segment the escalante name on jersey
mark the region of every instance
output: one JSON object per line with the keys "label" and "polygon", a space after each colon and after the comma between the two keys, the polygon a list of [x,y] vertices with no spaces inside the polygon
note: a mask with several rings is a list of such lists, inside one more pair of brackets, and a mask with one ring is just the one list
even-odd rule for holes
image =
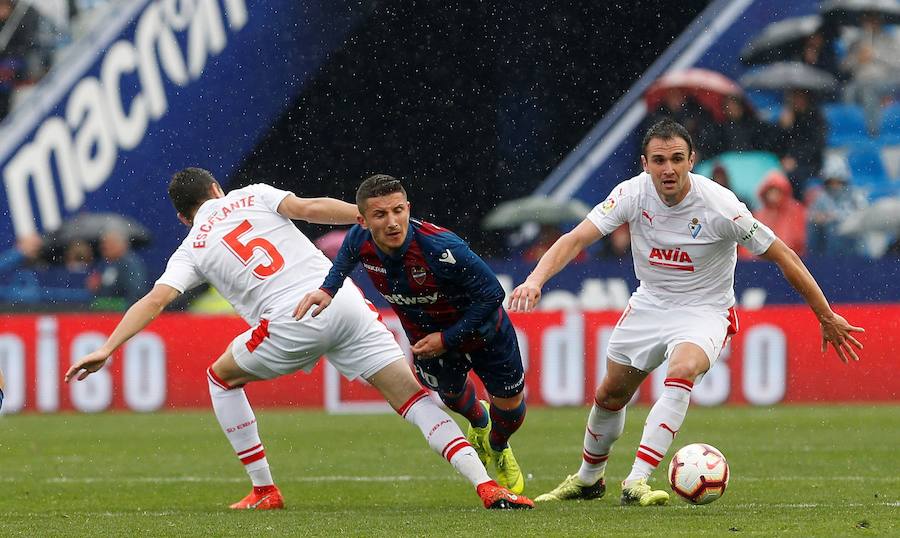
{"label": "escalante name on jersey", "polygon": [[206,239],[216,223],[223,221],[233,212],[240,209],[254,206],[254,195],[250,195],[231,202],[227,205],[216,210],[208,217],[204,223],[199,226],[199,233],[195,236],[192,244],[193,248],[204,248],[206,245]]}

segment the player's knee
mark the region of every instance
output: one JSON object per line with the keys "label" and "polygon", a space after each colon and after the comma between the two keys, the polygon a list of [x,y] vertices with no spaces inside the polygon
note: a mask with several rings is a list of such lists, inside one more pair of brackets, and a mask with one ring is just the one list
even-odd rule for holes
{"label": "player's knee", "polygon": [[705,357],[699,358],[699,357],[680,361],[670,364],[667,373],[667,377],[688,380],[693,382],[695,379],[707,371],[709,367],[709,361]]}
{"label": "player's knee", "polygon": [[524,397],[524,392],[520,392],[510,397],[501,397],[491,396],[491,402],[493,406],[503,410],[512,410],[517,408],[522,404]]}
{"label": "player's knee", "polygon": [[595,404],[602,408],[611,411],[616,411],[620,410],[626,406],[634,394],[628,392],[623,389],[619,390],[611,390],[602,384],[597,388],[595,395]]}

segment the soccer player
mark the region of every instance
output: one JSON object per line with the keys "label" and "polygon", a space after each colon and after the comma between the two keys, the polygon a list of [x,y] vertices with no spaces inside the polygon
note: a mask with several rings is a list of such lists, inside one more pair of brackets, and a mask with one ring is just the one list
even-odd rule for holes
{"label": "soccer player", "polygon": [[155,319],[170,302],[189,289],[207,280],[230,302],[251,328],[237,337],[207,371],[208,385],[216,417],[252,482],[252,492],[230,508],[263,510],[283,508],[283,497],[274,482],[258,432],[256,420],[242,386],[250,382],[312,369],[323,354],[348,379],[363,378],[381,392],[390,405],[403,417],[421,430],[429,445],[474,485],[486,508],[529,508],[534,505],[529,499],[513,494],[493,481],[457,425],[417,383],[397,343],[355,286],[347,286],[335,296],[333,308],[324,316],[296,321],[290,314],[306,292],[316,288],[330,269],[330,262],[290,221],[295,218],[321,224],[348,224],[356,220],[356,206],[329,198],[303,198],[261,183],[225,193],[210,173],[198,168],[187,168],[174,175],[167,190],[180,219],[191,230],[168,262],[167,268],[150,292],[130,307],[104,345],[72,366],[65,375],[66,381],[79,380],[100,369],[115,350]]}
{"label": "soccer player", "polygon": [[606,374],[596,391],[595,402],[588,417],[580,469],[554,489],[534,499],[545,501],[601,498],[605,492],[604,472],[611,447],[623,431],[626,405],[649,373],[669,359],[664,389],[648,415],[631,472],[622,483],[621,504],[645,506],[667,503],[668,493],[650,488],[646,480],[664,457],[684,421],[694,384],[710,369],[738,326],[734,310],[733,283],[737,244],[743,245],[755,254],[778,265],[787,281],[798,291],[821,322],[823,353],[830,342],[842,361],[859,360],[854,348],[863,348],[852,332],[864,332],[833,312],[821,290],[798,256],[763,224],[757,221],[735,195],[707,178],[690,173],[694,160],[691,137],[681,125],[669,119],[654,124],[643,137],[641,162],[645,172],[617,185],[606,200],[596,206],[582,223],[560,238],[542,257],[530,276],[510,294],[511,311],[531,311],[536,305],[546,282],[586,247],[627,222],[630,226],[635,271],[640,283],[614,329],[609,342]]}
{"label": "soccer player", "polygon": [[2,371],[0,371],[0,409],[2,409],[2,405],[4,396],[3,389],[5,387],[5,383]]}
{"label": "soccer player", "polygon": [[[410,218],[410,204],[401,181],[387,175],[373,175],[361,183],[356,195],[360,223],[349,231],[329,273],[320,289],[308,294],[298,306],[295,315],[301,318],[314,304],[319,305],[312,315],[317,316],[329,305],[354,267],[361,262],[378,290],[395,310],[411,343],[416,374],[424,385],[436,391],[447,406],[469,420],[468,439],[486,465],[491,461],[497,469],[498,483],[519,494],[524,488],[524,478],[507,440],[522,424],[525,414],[523,366],[514,329],[502,305],[504,292],[493,272],[457,235],[436,225]],[[473,369],[486,386],[492,405],[476,400],[475,387],[467,375]]]}

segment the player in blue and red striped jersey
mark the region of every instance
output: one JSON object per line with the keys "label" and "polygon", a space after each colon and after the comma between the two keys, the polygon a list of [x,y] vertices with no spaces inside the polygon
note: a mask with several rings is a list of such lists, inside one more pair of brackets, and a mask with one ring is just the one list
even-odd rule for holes
{"label": "player in blue and red striped jersey", "polygon": [[[410,218],[410,205],[401,182],[389,175],[375,175],[366,179],[358,189],[356,199],[360,213],[359,224],[349,231],[327,277],[319,290],[308,293],[296,308],[295,317],[300,320],[314,304],[313,317],[323,311],[356,265],[361,262],[378,290],[394,308],[411,343],[417,377],[424,385],[436,391],[449,408],[464,416],[470,423],[467,437],[485,464],[493,463],[497,470],[497,481],[515,493],[522,493],[524,478],[507,440],[523,423],[526,408],[523,396],[524,373],[515,331],[502,305],[505,294],[493,272],[458,236],[439,226]],[[491,404],[477,400],[474,385],[467,375],[473,369],[490,393]]]}

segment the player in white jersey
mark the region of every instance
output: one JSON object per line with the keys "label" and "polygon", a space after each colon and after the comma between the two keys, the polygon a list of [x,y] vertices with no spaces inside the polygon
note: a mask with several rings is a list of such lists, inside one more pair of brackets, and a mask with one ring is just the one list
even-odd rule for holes
{"label": "player in white jersey", "polygon": [[665,456],[686,415],[693,386],[707,372],[738,327],[734,311],[733,283],[737,244],[778,265],[787,281],[799,292],[821,322],[823,353],[830,342],[842,361],[859,360],[854,348],[863,349],[851,332],[863,332],[832,311],[822,291],[799,257],[748,211],[731,192],[704,177],[690,173],[694,158],[690,136],[682,126],[671,120],[662,120],[650,128],[643,139],[641,161],[645,172],[619,184],[575,229],[561,237],[543,256],[525,282],[513,291],[510,300],[511,311],[531,311],[540,299],[542,286],[586,247],[626,222],[630,228],[635,271],[640,284],[614,329],[609,342],[606,374],[596,391],[595,402],[588,417],[580,469],[552,491],[537,497],[536,501],[596,499],[605,494],[604,472],[611,446],[623,431],[626,405],[646,376],[668,358],[668,367],[663,392],[648,415],[631,473],[622,483],[621,503],[644,506],[667,503],[668,493],[650,488],[646,481]]}
{"label": "player in white jersey", "polygon": [[379,320],[378,313],[355,286],[344,286],[334,298],[331,309],[321,315],[294,320],[293,309],[305,294],[317,288],[329,271],[332,263],[292,224],[291,218],[326,224],[349,224],[357,221],[357,206],[329,198],[298,198],[292,193],[259,183],[226,194],[208,171],[189,167],[173,175],[168,192],[180,220],[191,230],[169,261],[165,271],[148,294],[131,306],[103,346],[75,363],[65,374],[66,381],[81,380],[102,367],[114,351],[156,318],[168,304],[184,292],[206,280],[230,302],[251,328],[237,337],[207,371],[208,385],[216,417],[254,485],[250,494],[230,507],[237,509],[283,509],[283,497],[275,485],[258,432],[256,419],[242,387],[247,383],[313,368],[323,354],[347,379],[362,377],[382,393],[387,401],[403,418],[420,428],[429,445],[474,485],[486,509],[532,508],[530,499],[510,492],[490,479],[474,448],[467,441],[458,426],[419,385],[392,334]]}

